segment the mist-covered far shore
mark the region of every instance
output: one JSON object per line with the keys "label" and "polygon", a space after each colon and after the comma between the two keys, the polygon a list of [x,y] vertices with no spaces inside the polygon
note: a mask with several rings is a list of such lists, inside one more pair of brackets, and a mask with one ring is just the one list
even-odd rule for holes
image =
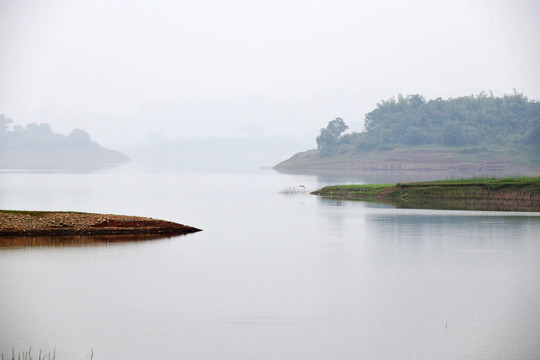
{"label": "mist-covered far shore", "polygon": [[[115,166],[129,162],[137,164],[150,171],[198,171],[211,172],[250,171],[262,168],[270,168],[283,159],[307,147],[312,148],[315,144],[311,137],[287,137],[254,135],[242,137],[168,138],[156,131],[148,132],[146,142],[127,149],[118,147],[114,149],[105,148],[91,138],[90,134],[85,130],[76,128],[67,134],[55,133],[48,123],[30,123],[24,127],[2,114],[0,118],[0,169],[51,170],[94,170],[111,166]],[[124,134],[119,134],[119,146],[123,137],[129,137],[129,131]]]}
{"label": "mist-covered far shore", "polygon": [[25,126],[15,125],[13,121],[0,113],[0,169],[57,170],[90,170],[108,166],[121,164],[131,160],[128,156],[118,151],[105,148],[91,139],[90,135],[84,130],[76,128],[66,135],[53,132],[51,126],[46,123],[31,123]]}

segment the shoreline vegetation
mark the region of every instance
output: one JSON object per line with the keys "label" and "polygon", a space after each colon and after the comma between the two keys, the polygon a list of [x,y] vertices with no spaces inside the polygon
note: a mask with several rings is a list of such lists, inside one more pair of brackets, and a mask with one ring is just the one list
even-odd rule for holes
{"label": "shoreline vegetation", "polygon": [[129,237],[135,235],[182,235],[200,231],[200,229],[168,221],[144,217],[118,215],[85,213],[77,212],[4,210],[0,210],[0,237],[9,236],[84,236],[111,235],[120,235]]}
{"label": "shoreline vegetation", "polygon": [[518,211],[540,212],[540,177],[509,177],[505,178],[478,178],[390,184],[360,185],[341,185],[327,186],[311,193],[327,198],[342,200],[357,200],[381,202],[404,208],[464,210]]}

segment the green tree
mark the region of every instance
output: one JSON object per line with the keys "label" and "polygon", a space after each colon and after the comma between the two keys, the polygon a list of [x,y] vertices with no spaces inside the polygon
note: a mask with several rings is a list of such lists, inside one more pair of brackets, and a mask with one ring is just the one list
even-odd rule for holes
{"label": "green tree", "polygon": [[0,114],[0,137],[6,136],[8,128],[8,124],[12,123],[12,120],[5,117],[4,114]]}
{"label": "green tree", "polygon": [[80,147],[84,147],[91,146],[93,143],[90,136],[86,131],[76,128],[68,135],[66,136],[65,141],[67,145]]}
{"label": "green tree", "polygon": [[343,119],[338,116],[336,119],[329,122],[326,128],[322,128],[319,135],[316,139],[317,144],[318,148],[323,156],[326,156],[335,153],[338,148],[339,143],[343,133],[349,128],[345,123]]}

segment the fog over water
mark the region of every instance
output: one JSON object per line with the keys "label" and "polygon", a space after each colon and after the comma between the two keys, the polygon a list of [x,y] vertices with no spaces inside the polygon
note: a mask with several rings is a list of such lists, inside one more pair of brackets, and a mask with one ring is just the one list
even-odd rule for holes
{"label": "fog over water", "polygon": [[257,2],[238,0],[224,2],[206,1],[94,1],[0,1],[0,111],[19,124],[48,122],[55,131],[68,134],[75,127],[88,131],[94,140],[109,148],[122,149],[145,143],[148,131],[157,131],[170,138],[192,138],[273,135],[314,138],[318,130],[339,115],[355,130],[361,130],[363,115],[373,109],[378,101],[400,94],[420,93],[428,98],[455,97],[492,90],[497,97],[516,90],[534,99],[540,99],[540,51],[536,37],[539,32],[540,4],[534,0],[492,1],[483,0],[469,1],[283,1]]}

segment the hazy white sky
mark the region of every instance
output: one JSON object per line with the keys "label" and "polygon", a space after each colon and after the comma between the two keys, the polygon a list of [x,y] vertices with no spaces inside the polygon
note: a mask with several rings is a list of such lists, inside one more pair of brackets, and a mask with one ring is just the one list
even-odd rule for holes
{"label": "hazy white sky", "polygon": [[364,114],[372,110],[378,101],[397,95],[419,93],[429,98],[454,97],[492,90],[496,96],[519,91],[533,99],[540,100],[540,0],[426,0],[318,1],[270,0],[189,1],[33,0],[0,0],[0,111],[17,123],[48,122],[56,132],[66,133],[76,127],[86,129],[95,140],[109,147],[124,147],[144,141],[146,132],[156,129],[169,137],[191,137],[257,135],[311,135],[339,115],[355,130],[360,130]]}

